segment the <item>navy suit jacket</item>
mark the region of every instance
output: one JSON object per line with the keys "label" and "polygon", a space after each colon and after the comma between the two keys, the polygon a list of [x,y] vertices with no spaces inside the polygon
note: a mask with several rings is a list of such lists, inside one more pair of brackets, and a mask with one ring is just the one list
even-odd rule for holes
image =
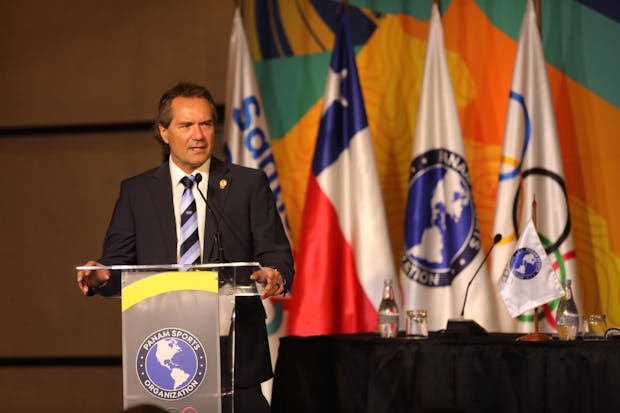
{"label": "navy suit jacket", "polygon": [[[219,225],[225,257],[232,262],[247,262],[256,261],[265,266],[277,268],[285,279],[287,289],[293,284],[294,266],[291,251],[265,174],[261,171],[225,163],[212,156],[210,166],[207,198]],[[177,262],[177,243],[171,180],[168,162],[159,167],[123,181],[120,192],[106,235],[100,262],[105,265],[128,265],[169,264]],[[272,376],[266,331],[264,309],[258,297],[238,297],[236,307],[236,384],[240,387],[250,387],[268,379]],[[205,219],[203,262],[208,262],[216,258],[214,217],[207,211]],[[120,290],[120,274],[113,271],[111,281],[97,292],[102,295],[118,294]],[[201,199],[196,199],[198,207],[206,207]]]}

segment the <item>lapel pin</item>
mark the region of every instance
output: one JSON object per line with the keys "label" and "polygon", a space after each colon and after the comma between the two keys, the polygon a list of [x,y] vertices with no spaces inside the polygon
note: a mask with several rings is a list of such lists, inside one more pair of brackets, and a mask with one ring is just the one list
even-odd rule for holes
{"label": "lapel pin", "polygon": [[223,180],[220,180],[219,185],[220,189],[225,189],[227,185],[227,181],[225,179],[221,179]]}

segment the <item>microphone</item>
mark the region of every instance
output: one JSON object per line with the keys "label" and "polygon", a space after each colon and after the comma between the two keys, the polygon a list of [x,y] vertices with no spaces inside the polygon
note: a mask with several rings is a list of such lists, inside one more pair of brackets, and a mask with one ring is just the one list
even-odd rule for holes
{"label": "microphone", "polygon": [[447,325],[446,329],[448,333],[467,335],[484,335],[487,333],[485,329],[473,320],[464,319],[464,312],[470,286],[478,274],[488,258],[495,245],[501,241],[502,235],[498,233],[494,236],[492,245],[489,249],[468,283],[466,287],[463,303],[459,318],[455,319],[449,319]]}
{"label": "microphone", "polygon": [[201,196],[205,203],[207,210],[212,216],[216,226],[215,240],[216,248],[217,253],[215,263],[225,263],[229,262],[226,258],[223,251],[223,246],[221,238],[221,231],[219,225],[218,219],[211,207],[207,199],[200,189],[198,184],[202,181],[202,176],[199,172],[195,176],[197,190]]}

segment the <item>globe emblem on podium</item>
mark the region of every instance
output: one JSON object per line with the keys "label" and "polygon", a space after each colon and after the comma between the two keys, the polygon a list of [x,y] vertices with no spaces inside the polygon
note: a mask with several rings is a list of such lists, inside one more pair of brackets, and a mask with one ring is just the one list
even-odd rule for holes
{"label": "globe emblem on podium", "polygon": [[196,390],[203,380],[205,375],[207,362],[204,348],[194,335],[184,330],[173,328],[166,328],[154,332],[145,339],[139,349],[136,362],[137,373],[141,383],[147,391],[158,398],[167,400],[187,397]]}
{"label": "globe emblem on podium", "polygon": [[405,253],[402,265],[406,275],[412,280],[429,287],[440,287],[450,285],[455,277],[470,263],[480,250],[479,233],[476,226],[471,188],[465,159],[459,154],[443,149],[435,149],[420,155],[412,161],[405,229]]}
{"label": "globe emblem on podium", "polygon": [[510,270],[518,279],[526,280],[534,278],[540,271],[542,264],[542,260],[536,251],[530,248],[525,247],[518,249],[514,252],[510,262]]}

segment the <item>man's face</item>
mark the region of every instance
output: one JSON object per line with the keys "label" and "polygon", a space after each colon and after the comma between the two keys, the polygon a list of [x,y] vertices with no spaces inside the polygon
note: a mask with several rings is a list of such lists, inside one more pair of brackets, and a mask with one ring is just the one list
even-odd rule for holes
{"label": "man's face", "polygon": [[184,171],[189,174],[205,162],[211,155],[213,151],[214,135],[214,123],[209,103],[206,99],[198,98],[177,97],[172,100],[171,107],[172,119],[167,129],[159,125],[160,134],[164,142],[169,145],[172,161]]}

